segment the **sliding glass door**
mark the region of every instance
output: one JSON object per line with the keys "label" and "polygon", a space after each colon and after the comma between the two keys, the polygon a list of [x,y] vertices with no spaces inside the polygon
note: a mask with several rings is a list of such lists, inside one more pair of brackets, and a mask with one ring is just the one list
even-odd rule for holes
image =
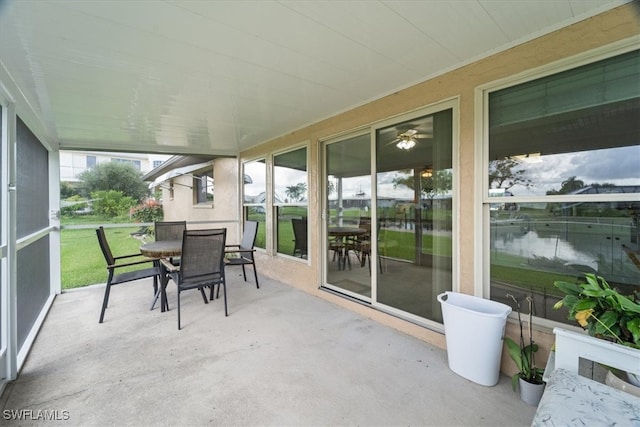
{"label": "sliding glass door", "polygon": [[376,190],[377,236],[376,240],[378,264],[377,273],[377,302],[419,317],[441,322],[440,306],[435,299],[439,293],[452,289],[452,109],[440,112],[378,129],[376,133]]}
{"label": "sliding glass door", "polygon": [[325,285],[340,292],[406,316],[442,323],[440,307],[436,299],[439,293],[453,288],[453,212],[455,205],[453,198],[453,108],[446,108],[373,127],[364,133],[327,142],[324,146],[326,195],[325,238],[326,244]]}
{"label": "sliding glass door", "polygon": [[367,300],[371,299],[371,277],[370,270],[375,267],[370,259],[371,247],[371,153],[370,132],[347,138],[325,145],[326,177],[326,246],[327,250],[326,273],[326,284],[347,294]]}

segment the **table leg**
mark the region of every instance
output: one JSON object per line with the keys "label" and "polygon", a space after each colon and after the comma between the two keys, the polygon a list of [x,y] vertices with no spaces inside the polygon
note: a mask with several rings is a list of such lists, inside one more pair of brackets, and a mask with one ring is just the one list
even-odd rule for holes
{"label": "table leg", "polygon": [[159,260],[155,260],[154,263],[160,272],[159,282],[157,288],[153,290],[155,291],[153,300],[151,305],[150,310],[154,309],[159,298],[161,302],[161,312],[167,311],[169,310],[168,301],[166,295],[166,288],[168,281],[167,271],[163,264]]}
{"label": "table leg", "polygon": [[166,269],[162,263],[160,263],[161,268],[160,269],[161,273],[160,286],[161,310],[161,312],[169,311],[168,300],[167,301],[166,289],[169,279]]}

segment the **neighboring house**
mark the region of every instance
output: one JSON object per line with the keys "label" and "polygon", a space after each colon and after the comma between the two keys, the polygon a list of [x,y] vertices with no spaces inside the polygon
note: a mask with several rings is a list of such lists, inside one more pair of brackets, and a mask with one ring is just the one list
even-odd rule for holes
{"label": "neighboring house", "polygon": [[143,180],[150,181],[150,189],[162,190],[162,200],[164,216],[164,220],[187,220],[190,224],[190,228],[211,228],[226,227],[231,238],[235,237],[239,231],[237,216],[239,215],[237,173],[237,159],[220,157],[188,156],[173,156],[143,176]]}
{"label": "neighboring house", "polygon": [[146,173],[155,168],[160,166],[169,156],[165,155],[129,153],[97,152],[83,151],[60,151],[60,182],[74,183],[79,182],[78,176],[83,172],[99,163],[108,162],[118,162],[131,164],[142,173]]}

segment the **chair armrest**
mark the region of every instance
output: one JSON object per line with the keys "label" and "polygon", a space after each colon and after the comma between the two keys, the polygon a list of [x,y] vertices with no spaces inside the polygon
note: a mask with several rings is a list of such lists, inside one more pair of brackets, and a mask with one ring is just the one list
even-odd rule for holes
{"label": "chair armrest", "polygon": [[255,249],[243,249],[243,248],[228,250],[230,249],[225,248],[225,253],[240,253],[255,252]]}
{"label": "chair armrest", "polygon": [[134,257],[138,257],[143,256],[142,253],[136,253],[138,254],[133,254],[117,256],[114,257],[115,260],[130,258]]}
{"label": "chair armrest", "polygon": [[160,262],[169,273],[174,273],[179,271],[179,266],[177,266],[171,263],[170,260],[168,260],[163,258],[159,260]]}
{"label": "chair armrest", "polygon": [[108,265],[107,268],[119,268],[123,267],[136,265],[148,263],[154,261],[154,259],[148,258],[144,259],[146,260],[142,260],[133,262],[114,264]]}

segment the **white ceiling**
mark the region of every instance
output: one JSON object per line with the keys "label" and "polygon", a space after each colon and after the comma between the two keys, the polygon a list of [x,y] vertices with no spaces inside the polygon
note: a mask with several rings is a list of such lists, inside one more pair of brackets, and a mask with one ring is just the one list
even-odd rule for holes
{"label": "white ceiling", "polygon": [[40,136],[64,149],[153,152],[176,154],[232,154],[491,54],[627,2],[607,0],[321,1],[153,1],[147,0],[107,1],[0,1],[0,57],[3,76],[9,75],[29,102],[16,107],[28,124],[38,119],[44,127]]}

